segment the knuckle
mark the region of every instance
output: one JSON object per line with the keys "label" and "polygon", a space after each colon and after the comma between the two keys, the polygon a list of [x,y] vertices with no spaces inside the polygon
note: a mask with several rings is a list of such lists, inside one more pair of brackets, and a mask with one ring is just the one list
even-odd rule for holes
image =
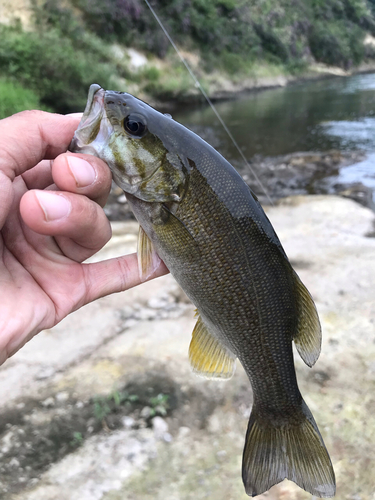
{"label": "knuckle", "polygon": [[85,197],[82,197],[80,205],[78,214],[83,220],[86,226],[92,228],[92,225],[98,221],[99,215],[98,211],[99,207],[92,201]]}
{"label": "knuckle", "polygon": [[74,218],[78,221],[77,226],[79,229],[79,239],[85,240],[85,246],[96,249],[101,247],[108,242],[111,237],[111,227],[102,209],[94,202],[85,197],[82,197],[76,210]]}
{"label": "knuckle", "polygon": [[43,117],[45,116],[46,112],[39,110],[25,110],[16,114],[15,116],[20,119],[25,119],[30,120],[28,119],[34,120],[38,120]]}

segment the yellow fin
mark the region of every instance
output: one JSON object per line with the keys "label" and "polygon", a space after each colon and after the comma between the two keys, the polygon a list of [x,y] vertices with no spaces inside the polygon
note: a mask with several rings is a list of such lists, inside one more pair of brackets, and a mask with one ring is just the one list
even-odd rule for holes
{"label": "yellow fin", "polygon": [[320,323],[316,308],[311,295],[301,281],[296,273],[294,273],[297,294],[298,320],[297,332],[294,338],[295,345],[301,357],[306,364],[311,367],[315,364],[320,354],[322,336]]}
{"label": "yellow fin", "polygon": [[197,312],[198,319],[193,331],[192,338],[189,349],[189,359],[194,372],[199,375],[207,378],[230,379],[235,372],[235,356],[225,347],[210,333]]}
{"label": "yellow fin", "polygon": [[137,253],[139,274],[142,281],[144,281],[153,274],[160,264],[161,261],[155,250],[151,241],[141,226],[139,228]]}

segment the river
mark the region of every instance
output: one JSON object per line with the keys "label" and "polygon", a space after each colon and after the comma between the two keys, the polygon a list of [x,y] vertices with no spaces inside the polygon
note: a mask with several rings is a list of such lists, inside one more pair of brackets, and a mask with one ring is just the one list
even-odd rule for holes
{"label": "river", "polygon": [[[326,177],[320,175],[309,192],[334,192],[347,186],[360,184],[371,190],[373,202],[375,189],[375,74],[359,74],[349,77],[339,77],[298,83],[285,87],[250,93],[235,100],[216,103],[217,109],[249,162],[259,164],[259,158],[280,156],[298,152],[327,152],[333,150],[348,152],[360,150],[365,152],[365,158],[339,169],[333,176],[331,171],[327,171]],[[174,111],[173,117],[201,135],[217,149],[244,175],[247,168],[208,104],[193,108],[181,108]]]}

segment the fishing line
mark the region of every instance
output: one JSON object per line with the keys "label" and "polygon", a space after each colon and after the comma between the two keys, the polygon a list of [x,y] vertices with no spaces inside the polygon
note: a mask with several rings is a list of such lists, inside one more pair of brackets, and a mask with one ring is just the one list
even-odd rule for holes
{"label": "fishing line", "polygon": [[178,48],[166,29],[158,16],[150,4],[148,0],[144,0],[156,20],[174,49],[190,75],[194,82],[195,87],[199,89],[209,105],[232,142],[242,158],[245,164],[266,196],[272,206],[273,202],[266,189],[255,172],[250,165],[242,151],[214,105],[204,89],[190,66]]}

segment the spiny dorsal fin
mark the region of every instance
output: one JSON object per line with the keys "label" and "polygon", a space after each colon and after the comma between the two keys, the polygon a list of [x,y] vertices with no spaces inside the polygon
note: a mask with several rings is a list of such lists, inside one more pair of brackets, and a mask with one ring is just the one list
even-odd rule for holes
{"label": "spiny dorsal fin", "polygon": [[294,340],[297,349],[301,357],[306,364],[311,367],[315,364],[319,356],[321,348],[321,327],[315,305],[310,294],[299,278],[298,275],[294,273],[296,288],[296,290],[298,297],[297,305],[298,309],[298,320],[297,331]]}
{"label": "spiny dorsal fin", "polygon": [[147,278],[153,274],[160,264],[161,261],[155,250],[151,241],[141,226],[140,225],[138,236],[138,246],[137,250],[138,264],[139,274],[142,281],[146,281]]}
{"label": "spiny dorsal fin", "polygon": [[235,356],[225,347],[210,333],[197,312],[196,317],[198,314],[198,319],[193,331],[192,338],[189,349],[189,359],[194,372],[199,375],[207,378],[230,379],[235,371]]}

